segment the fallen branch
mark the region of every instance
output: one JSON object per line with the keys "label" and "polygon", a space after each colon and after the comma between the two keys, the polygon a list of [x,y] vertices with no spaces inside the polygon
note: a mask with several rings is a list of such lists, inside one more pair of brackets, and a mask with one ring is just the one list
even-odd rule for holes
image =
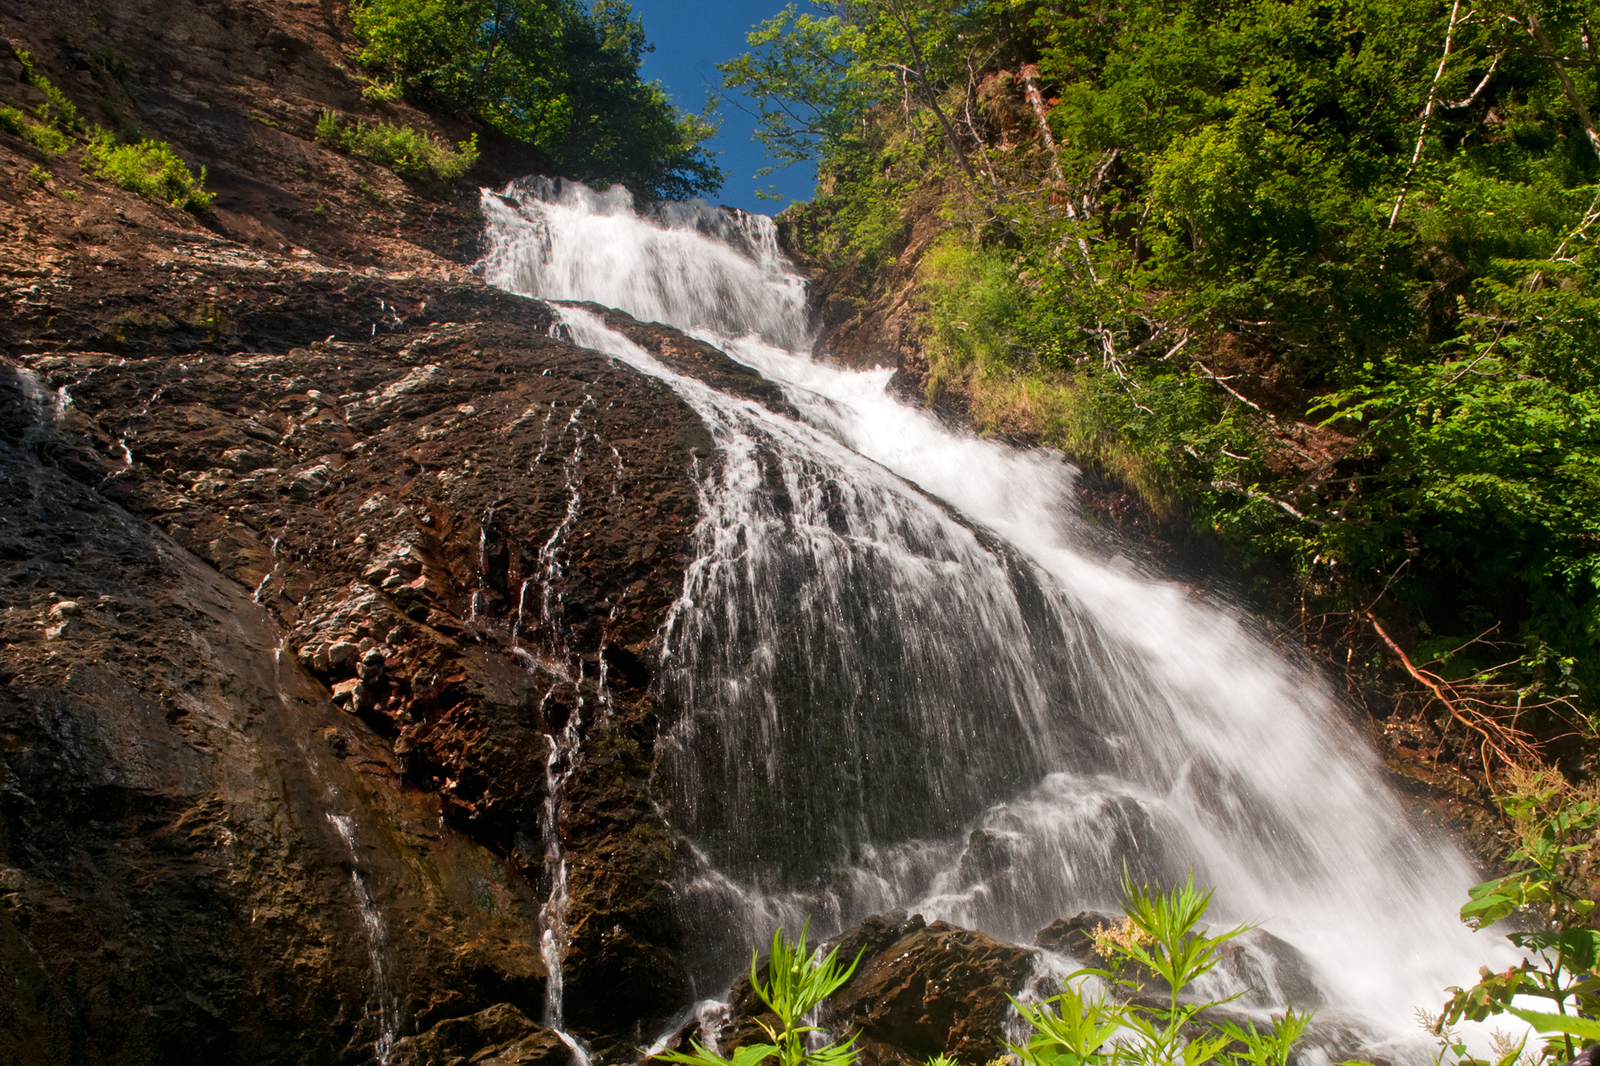
{"label": "fallen branch", "polygon": [[1048,112],[1038,82],[1039,70],[1035,64],[1026,64],[1021,67],[1020,74],[1025,86],[1025,94],[1039,124],[1044,142],[1050,154],[1052,174],[1058,182],[1065,180],[1060,164],[1058,146],[1048,122]]}

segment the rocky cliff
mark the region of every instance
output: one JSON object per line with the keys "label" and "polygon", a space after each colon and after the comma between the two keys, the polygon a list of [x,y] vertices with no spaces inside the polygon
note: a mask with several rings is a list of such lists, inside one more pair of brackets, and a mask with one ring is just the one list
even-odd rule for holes
{"label": "rocky cliff", "polygon": [[[686,1001],[668,885],[675,845],[645,794],[655,730],[651,643],[678,591],[697,500],[688,469],[707,434],[668,388],[550,336],[548,309],[476,283],[477,189],[539,166],[484,130],[485,155],[465,185],[417,184],[318,144],[312,134],[321,109],[401,122],[458,140],[471,125],[361,98],[340,6],[327,3],[23,3],[0,16],[0,98],[29,110],[43,99],[23,78],[22,52],[92,119],[169,143],[218,193],[213,213],[186,214],[85,176],[74,151],[52,156],[0,133],[0,632],[0,1063],[333,1062],[568,1061],[569,1047],[539,1024],[560,1001],[566,1028],[620,1059]],[[564,988],[552,983],[548,961],[564,954]]]}

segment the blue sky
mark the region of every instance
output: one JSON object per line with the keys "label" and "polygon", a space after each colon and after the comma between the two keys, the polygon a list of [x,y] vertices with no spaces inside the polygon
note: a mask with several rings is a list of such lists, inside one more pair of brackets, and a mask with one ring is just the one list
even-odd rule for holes
{"label": "blue sky", "polygon": [[[715,65],[748,50],[744,36],[752,26],[784,9],[784,0],[630,0],[655,51],[644,58],[643,76],[661,81],[680,108],[697,112],[703,107],[707,91],[720,85],[721,77]],[[810,163],[795,165],[765,178],[756,178],[755,171],[767,165],[763,147],[751,140],[754,121],[731,104],[723,104],[721,133],[709,145],[728,177],[721,194],[713,198],[724,204],[773,215],[792,199],[809,200],[813,191],[814,169]],[[772,187],[786,199],[779,201],[757,199],[756,190]]]}

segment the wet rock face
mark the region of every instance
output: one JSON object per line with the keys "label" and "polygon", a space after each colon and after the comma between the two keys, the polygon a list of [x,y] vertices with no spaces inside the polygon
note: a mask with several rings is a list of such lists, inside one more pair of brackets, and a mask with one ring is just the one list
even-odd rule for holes
{"label": "wet rock face", "polygon": [[1088,966],[1104,968],[1110,965],[1110,960],[1100,954],[1094,942],[1094,935],[1099,929],[1116,927],[1122,919],[1098,912],[1084,911],[1074,916],[1057,919],[1036,934],[1035,943],[1042,948],[1074,958]]}
{"label": "wet rock face", "polygon": [[440,1023],[427,1033],[397,1041],[388,1060],[390,1066],[460,1066],[470,1061],[475,1066],[571,1066],[576,1060],[571,1049],[556,1033],[535,1024],[513,1006],[501,1004],[469,1016]]}
{"label": "wet rock face", "polygon": [[[549,922],[551,856],[567,861],[566,1024],[618,1055],[686,999],[669,896],[674,847],[645,794],[655,732],[652,641],[678,591],[697,497],[687,470],[704,428],[665,386],[550,337],[543,305],[477,288],[378,283],[341,276],[239,280],[227,337],[196,337],[179,313],[186,294],[158,288],[141,294],[151,324],[108,337],[124,307],[79,308],[62,323],[80,335],[0,365],[0,627],[7,645],[0,686],[0,961],[8,980],[0,1043],[25,1049],[20,1061],[364,1061],[387,1032],[413,1061],[566,1062],[567,1045],[529,1020],[543,1017],[548,981],[539,941]],[[373,328],[378,305],[406,310]]]}

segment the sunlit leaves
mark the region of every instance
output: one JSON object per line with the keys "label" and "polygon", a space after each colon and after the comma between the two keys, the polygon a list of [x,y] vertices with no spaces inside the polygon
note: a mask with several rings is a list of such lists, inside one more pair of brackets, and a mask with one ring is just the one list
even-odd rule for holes
{"label": "sunlit leaves", "polygon": [[553,171],[591,183],[622,182],[643,196],[680,198],[720,188],[722,175],[701,143],[714,132],[707,118],[678,112],[658,84],[642,81],[639,64],[648,45],[630,7],[616,0],[464,0],[361,0],[351,13],[364,45],[358,58],[371,68],[385,70],[408,92],[450,100],[507,134],[534,146],[547,158]]}

